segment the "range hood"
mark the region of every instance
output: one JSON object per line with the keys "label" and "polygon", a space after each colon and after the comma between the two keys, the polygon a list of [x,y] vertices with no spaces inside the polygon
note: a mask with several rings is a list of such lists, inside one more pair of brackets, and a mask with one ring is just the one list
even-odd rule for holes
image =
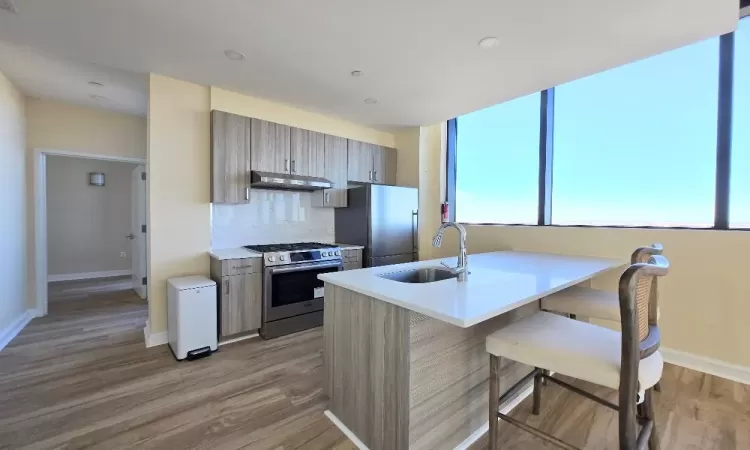
{"label": "range hood", "polygon": [[296,190],[301,191],[311,191],[332,188],[333,184],[330,180],[323,178],[289,174],[274,173],[259,171],[251,171],[251,187],[271,189]]}

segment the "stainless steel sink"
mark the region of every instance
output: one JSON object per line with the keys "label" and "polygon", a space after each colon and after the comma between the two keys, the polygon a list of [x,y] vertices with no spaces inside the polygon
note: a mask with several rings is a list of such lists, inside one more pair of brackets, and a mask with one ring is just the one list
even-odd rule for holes
{"label": "stainless steel sink", "polygon": [[425,268],[388,273],[378,275],[379,277],[403,283],[429,283],[449,279],[458,278],[459,274],[453,272],[440,267],[428,267]]}

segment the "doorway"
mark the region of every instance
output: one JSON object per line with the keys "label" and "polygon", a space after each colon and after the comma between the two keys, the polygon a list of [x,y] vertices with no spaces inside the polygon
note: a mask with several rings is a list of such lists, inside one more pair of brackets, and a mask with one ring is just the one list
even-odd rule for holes
{"label": "doorway", "polygon": [[[67,302],[62,310],[70,307],[72,299],[80,299],[109,292],[116,292],[140,301],[147,300],[146,274],[147,270],[146,242],[147,222],[145,160],[36,149],[34,169],[35,195],[35,294],[38,317],[48,314],[50,298]],[[98,303],[80,301],[79,305]]]}

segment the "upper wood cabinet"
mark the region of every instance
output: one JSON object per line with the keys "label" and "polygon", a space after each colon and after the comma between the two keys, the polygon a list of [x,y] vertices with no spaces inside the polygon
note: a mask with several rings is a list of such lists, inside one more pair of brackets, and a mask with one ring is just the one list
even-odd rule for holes
{"label": "upper wood cabinet", "polygon": [[251,164],[252,170],[276,173],[290,173],[291,164],[290,153],[290,138],[291,134],[290,127],[288,126],[253,118],[251,121]]}
{"label": "upper wood cabinet", "polygon": [[325,135],[317,132],[296,128],[291,128],[290,174],[317,177],[324,177],[325,173]]}
{"label": "upper wood cabinet", "polygon": [[397,157],[396,149],[380,146],[376,146],[373,151],[373,183],[395,185],[396,183]]}
{"label": "upper wood cabinet", "polygon": [[350,140],[349,142],[348,169],[348,179],[351,181],[384,184],[396,184],[396,150],[394,149],[373,144]]}
{"label": "upper wood cabinet", "polygon": [[214,110],[211,114],[211,149],[212,153],[211,166],[211,202],[216,203],[226,203],[231,204],[248,203],[250,186],[249,173],[251,165],[251,119],[244,117],[220,111]]}
{"label": "upper wood cabinet", "polygon": [[348,143],[348,139],[328,135],[324,135],[324,177],[328,179],[334,183],[334,188],[318,191],[314,194],[313,201],[313,206],[322,207],[346,207],[348,203],[347,196],[347,186],[348,182],[347,175]]}

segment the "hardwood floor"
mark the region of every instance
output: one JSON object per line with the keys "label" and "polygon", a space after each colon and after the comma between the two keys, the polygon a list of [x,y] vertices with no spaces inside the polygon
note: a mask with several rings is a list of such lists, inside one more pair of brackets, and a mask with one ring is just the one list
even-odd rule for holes
{"label": "hardwood floor", "polygon": [[[661,450],[683,450],[687,449],[716,450],[750,449],[750,386],[667,364],[662,381],[662,393],[655,393],[657,429],[661,435]],[[531,411],[532,401],[530,396],[515,408],[511,416],[554,435],[582,449],[618,449],[618,435],[617,417],[615,412],[549,382],[544,391],[540,416],[532,416]],[[510,425],[501,422],[499,433],[500,450],[558,449]],[[576,380],[573,384],[617,404],[617,398],[615,391]],[[487,434],[471,446],[472,450],[487,449]]]}
{"label": "hardwood floor", "polygon": [[[323,449],[350,450],[356,448],[323,415],[327,402],[322,393],[322,328],[268,341],[258,340],[230,344],[206,359],[190,362],[176,362],[166,346],[145,349],[142,330],[147,316],[147,305],[128,289],[127,280],[98,280],[94,282],[66,282],[50,285],[50,315],[34,320],[0,355],[0,448],[190,449]],[[750,390],[748,386],[668,365],[662,382],[663,392],[656,395],[658,429],[662,435],[662,450],[693,449],[750,449]],[[515,409],[512,416],[543,429],[586,449],[616,449],[617,429],[615,413],[551,384],[545,390],[541,416],[532,417],[530,397]],[[546,449],[551,447],[510,425],[500,424],[502,449]],[[578,381],[578,385],[615,400],[614,392]],[[470,448],[477,450],[486,448],[486,435]]]}
{"label": "hardwood floor", "polygon": [[176,362],[166,346],[149,349],[144,348],[143,328],[147,315],[147,306],[120,280],[95,282],[66,282],[50,285],[49,316],[36,319],[0,354],[0,448],[154,448],[175,449],[196,448],[219,449],[326,449],[349,450],[355,448],[324,415],[325,399],[322,394],[322,328],[268,341],[256,340],[227,345],[208,358],[191,362]]}

